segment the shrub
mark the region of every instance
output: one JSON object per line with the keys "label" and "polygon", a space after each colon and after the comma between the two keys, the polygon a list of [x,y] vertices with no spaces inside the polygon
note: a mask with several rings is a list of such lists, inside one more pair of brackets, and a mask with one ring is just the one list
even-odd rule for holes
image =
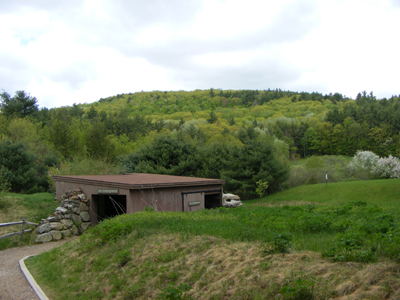
{"label": "shrub", "polygon": [[282,295],[284,300],[311,300],[316,299],[316,297],[314,291],[314,287],[315,283],[314,282],[309,280],[303,279],[300,277],[292,281],[289,281],[284,285],[282,287],[279,291]]}
{"label": "shrub", "polygon": [[25,146],[19,142],[14,144],[8,141],[4,142],[0,143],[0,176],[2,176],[3,180],[11,184],[11,190],[16,192],[25,191],[37,186],[38,179],[35,161],[35,157],[27,151]]}
{"label": "shrub", "polygon": [[341,262],[345,261],[362,262],[367,263],[376,262],[377,260],[377,255],[371,250],[352,250],[342,249],[332,248],[331,250],[326,252],[322,253],[322,257],[324,257],[328,258],[334,262]]}
{"label": "shrub", "polygon": [[400,162],[398,158],[390,155],[389,157],[385,158],[380,158],[376,163],[373,167],[372,165],[371,172],[375,175],[384,178],[400,178]]}
{"label": "shrub", "polygon": [[308,183],[309,184],[317,184],[318,182],[317,178],[313,175],[312,175],[309,180]]}
{"label": "shrub", "polygon": [[322,215],[316,213],[309,216],[304,216],[298,225],[300,230],[300,231],[305,232],[311,233],[324,232],[328,231],[332,228],[331,227],[332,222],[329,217],[330,216]]}
{"label": "shrub", "polygon": [[120,251],[117,255],[117,262],[120,267],[122,267],[128,263],[128,262],[132,260],[131,254],[129,250],[122,250],[124,251]]}
{"label": "shrub", "polygon": [[290,252],[290,250],[292,238],[291,234],[288,232],[285,232],[281,233],[273,233],[268,236],[262,244],[261,246],[264,253],[267,254],[282,253],[286,253]]}
{"label": "shrub", "polygon": [[256,192],[259,196],[261,198],[265,193],[268,187],[268,183],[266,180],[265,182],[261,180],[260,180],[256,183],[257,185]]}
{"label": "shrub", "polygon": [[154,212],[155,210],[155,208],[151,206],[148,206],[144,207],[143,211],[148,212]]}
{"label": "shrub", "polygon": [[349,164],[349,169],[354,170],[354,171],[359,168],[364,169],[370,171],[375,164],[376,164],[379,159],[379,156],[374,153],[370,151],[361,151],[359,150],[353,158],[353,159]]}

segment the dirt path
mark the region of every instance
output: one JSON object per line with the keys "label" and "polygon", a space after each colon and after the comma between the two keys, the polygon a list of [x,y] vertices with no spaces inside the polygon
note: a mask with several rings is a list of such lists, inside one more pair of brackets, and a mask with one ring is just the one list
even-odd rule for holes
{"label": "dirt path", "polygon": [[19,267],[19,260],[30,255],[36,255],[50,250],[72,240],[73,239],[67,239],[53,242],[18,248],[12,248],[0,251],[0,300],[27,300],[32,299],[36,300],[39,299],[25,278]]}

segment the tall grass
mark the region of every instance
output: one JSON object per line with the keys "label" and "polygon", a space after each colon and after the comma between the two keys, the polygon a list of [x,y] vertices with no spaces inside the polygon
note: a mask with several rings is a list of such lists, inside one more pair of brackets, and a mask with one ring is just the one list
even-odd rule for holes
{"label": "tall grass", "polygon": [[[58,203],[54,202],[54,194],[49,193],[25,194],[3,193],[1,202],[7,205],[0,205],[0,223],[4,223],[21,221],[23,217],[26,217],[29,222],[40,223],[40,219],[44,219],[53,214]],[[35,244],[36,233],[32,232],[24,235],[24,240],[21,240],[21,236],[16,236],[3,239],[0,240],[0,250],[2,249],[19,246]],[[5,227],[0,228],[0,235],[7,234],[5,233],[20,231],[21,229],[20,225]]]}

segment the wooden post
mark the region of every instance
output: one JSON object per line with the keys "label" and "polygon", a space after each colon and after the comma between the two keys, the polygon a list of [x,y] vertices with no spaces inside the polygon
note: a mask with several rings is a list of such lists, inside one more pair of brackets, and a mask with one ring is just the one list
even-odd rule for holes
{"label": "wooden post", "polygon": [[24,236],[25,225],[26,223],[26,217],[23,217],[22,230],[21,240],[23,240]]}
{"label": "wooden post", "polygon": [[327,185],[328,177],[327,172],[326,170],[325,172],[326,182],[326,187]]}

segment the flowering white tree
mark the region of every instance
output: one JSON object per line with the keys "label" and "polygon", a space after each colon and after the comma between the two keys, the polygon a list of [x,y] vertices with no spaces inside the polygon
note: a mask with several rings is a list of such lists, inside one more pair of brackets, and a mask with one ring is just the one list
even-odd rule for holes
{"label": "flowering white tree", "polygon": [[390,155],[389,157],[379,159],[374,166],[372,166],[371,172],[376,175],[380,177],[387,178],[400,178],[400,163],[399,158],[395,157],[394,157]]}
{"label": "flowering white tree", "polygon": [[353,158],[353,159],[349,164],[349,166],[348,166],[350,170],[354,171],[359,168],[370,171],[371,170],[373,166],[375,166],[379,159],[379,156],[374,153],[370,151],[363,151],[359,150]]}

